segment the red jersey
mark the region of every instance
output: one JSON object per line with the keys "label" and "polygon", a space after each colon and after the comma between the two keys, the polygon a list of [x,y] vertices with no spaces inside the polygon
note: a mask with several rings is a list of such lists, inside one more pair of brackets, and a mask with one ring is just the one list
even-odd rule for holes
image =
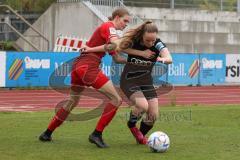
{"label": "red jersey", "polygon": [[[105,52],[97,52],[93,53],[89,52],[91,53],[82,53],[75,61],[72,68],[71,77],[71,81],[72,89],[76,91],[79,86],[91,86],[97,89],[101,88],[103,85],[109,81],[108,77],[103,73],[99,67],[102,58],[105,54]],[[87,46],[92,47],[100,46],[105,44],[109,42],[112,37],[116,37],[117,35],[116,30],[113,23],[109,21],[104,23],[96,29],[89,41],[88,40]],[[115,54],[115,52],[112,52],[111,55]]]}
{"label": "red jersey", "polygon": [[[88,40],[87,46],[92,47],[90,48],[103,45],[109,42],[112,37],[117,37],[117,33],[114,24],[111,22],[109,21],[104,23],[96,29],[89,41]],[[105,55],[105,52],[97,52],[93,54],[97,55],[100,59]],[[111,55],[116,53],[114,52],[109,54],[111,54]]]}

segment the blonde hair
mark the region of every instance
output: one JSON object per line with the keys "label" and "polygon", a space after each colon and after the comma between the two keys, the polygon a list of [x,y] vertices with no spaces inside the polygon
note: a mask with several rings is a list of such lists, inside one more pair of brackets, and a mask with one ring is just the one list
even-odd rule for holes
{"label": "blonde hair", "polygon": [[126,15],[130,15],[130,14],[127,9],[123,8],[119,8],[117,9],[112,12],[112,16],[108,17],[108,18],[110,21],[115,20],[113,19],[117,16],[122,17]]}
{"label": "blonde hair", "polygon": [[131,48],[134,42],[138,42],[137,43],[141,41],[143,37],[144,33],[148,32],[149,33],[158,33],[158,29],[156,25],[151,21],[146,21],[141,25],[134,29],[131,29],[125,33],[123,37],[121,39],[119,43],[118,41],[118,50],[122,51],[123,50],[128,49],[126,48]]}

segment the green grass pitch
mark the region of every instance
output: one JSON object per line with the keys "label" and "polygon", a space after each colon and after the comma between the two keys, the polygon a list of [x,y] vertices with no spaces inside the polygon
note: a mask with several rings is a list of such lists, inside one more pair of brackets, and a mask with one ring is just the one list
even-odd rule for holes
{"label": "green grass pitch", "polygon": [[[0,112],[0,160],[42,160],[46,159],[65,160],[123,160],[127,159],[132,160],[219,160],[238,160],[240,156],[239,150],[240,148],[240,110],[239,106],[188,106],[184,107],[160,107],[161,113],[159,119],[151,132],[160,130],[165,132],[169,135],[171,143],[170,148],[167,153],[151,153],[147,147],[142,145],[137,145],[126,125],[128,109],[120,109],[113,121],[107,128],[103,136],[105,141],[111,146],[107,149],[100,149],[88,142],[88,136],[92,131],[96,124],[97,118],[88,121],[80,122],[76,121],[64,123],[61,127],[57,129],[53,136],[54,141],[49,143],[43,143],[37,140],[39,135],[46,127],[53,114],[53,111],[23,113],[9,112]],[[81,110],[82,113],[87,110]]]}

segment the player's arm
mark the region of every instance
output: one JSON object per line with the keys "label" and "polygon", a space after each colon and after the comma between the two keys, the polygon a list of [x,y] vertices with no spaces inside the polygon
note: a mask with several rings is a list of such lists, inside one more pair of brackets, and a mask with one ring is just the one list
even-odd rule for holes
{"label": "player's arm", "polygon": [[127,59],[123,57],[119,54],[115,54],[112,56],[114,61],[117,63],[126,64],[127,63]]}
{"label": "player's arm", "polygon": [[159,39],[157,39],[157,41],[154,47],[158,50],[160,54],[159,53],[159,57],[157,57],[157,61],[165,64],[171,64],[172,62],[172,57],[168,49],[164,43]]}
{"label": "player's arm", "polygon": [[147,59],[151,59],[154,55],[155,53],[148,49],[143,51],[130,48],[123,50],[123,52],[128,54],[131,55],[139,56],[143,57]]}
{"label": "player's arm", "polygon": [[165,64],[171,64],[172,62],[172,57],[168,49],[169,48],[163,48],[160,52],[160,56],[157,58],[157,62],[158,61]]}
{"label": "player's arm", "polygon": [[100,46],[92,47],[93,48],[86,46],[88,45],[83,45],[80,49],[81,52],[111,52],[116,50],[117,46],[115,43],[108,43],[110,44],[105,44]]}
{"label": "player's arm", "polygon": [[83,45],[80,49],[81,53],[86,52],[105,52],[104,47],[104,45],[93,47],[88,47],[87,45]]}

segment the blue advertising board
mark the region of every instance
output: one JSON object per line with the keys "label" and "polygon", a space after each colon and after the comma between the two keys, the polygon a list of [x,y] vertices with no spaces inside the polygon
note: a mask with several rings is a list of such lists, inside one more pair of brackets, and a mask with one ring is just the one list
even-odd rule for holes
{"label": "blue advertising board", "polygon": [[225,83],[226,65],[226,55],[224,54],[200,54],[200,81],[201,85],[221,84]]}
{"label": "blue advertising board", "polygon": [[[4,83],[2,86],[11,87],[28,87],[56,85],[62,86],[70,84],[70,74],[73,60],[80,54],[78,53],[35,52],[6,52],[6,65]],[[169,65],[164,65],[157,63],[153,69],[152,74],[155,86],[167,82],[174,85],[195,85],[199,84],[202,85],[221,84],[225,83],[226,65],[226,54],[190,54],[192,53],[180,54],[172,53],[173,63]],[[121,75],[124,65],[115,63],[110,55],[106,55],[102,60],[102,71],[112,80],[114,84],[119,85]]]}
{"label": "blue advertising board", "polygon": [[197,54],[193,54],[187,53],[185,54],[172,54],[173,62],[172,64],[168,65],[168,82],[172,84],[181,85],[195,85],[199,83],[199,55]]}
{"label": "blue advertising board", "polygon": [[[60,76],[66,74],[71,73],[67,70],[70,70],[70,68],[64,65],[62,65],[63,63],[72,59],[79,55],[79,53],[67,53],[41,52],[7,52],[6,75],[6,87],[18,87],[41,86],[49,86],[49,78],[52,73],[58,68],[59,69],[55,73],[59,74]],[[69,84],[70,80],[69,75],[68,78],[64,81]]]}

